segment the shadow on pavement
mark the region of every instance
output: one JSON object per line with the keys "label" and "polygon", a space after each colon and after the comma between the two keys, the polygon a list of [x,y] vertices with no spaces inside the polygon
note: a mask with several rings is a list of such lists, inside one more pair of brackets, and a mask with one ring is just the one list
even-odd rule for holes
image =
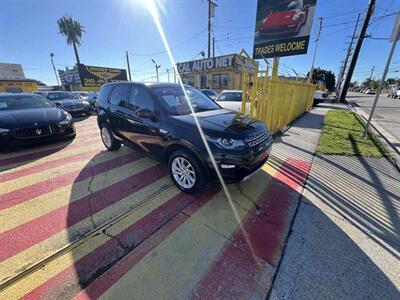
{"label": "shadow on pavement", "polygon": [[3,171],[10,170],[19,166],[21,166],[36,160],[50,155],[55,153],[61,150],[71,144],[75,140],[69,137],[69,139],[54,141],[42,142],[30,145],[21,146],[15,147],[5,147],[0,150],[0,172]]}
{"label": "shadow on pavement", "polygon": [[[145,197],[140,191],[167,175],[165,167],[155,164],[151,165],[152,161],[133,152],[128,155],[135,166],[115,173],[109,169],[99,180],[92,177],[84,184],[77,181],[73,185],[67,221],[69,241],[73,242],[89,231],[128,209],[137,206]],[[298,252],[298,258],[304,258],[304,254],[310,255],[314,252],[326,251],[327,255],[317,260],[304,261],[304,273],[298,278],[293,278],[291,283],[296,283],[300,280],[306,281],[317,296],[336,291],[337,295],[345,291],[356,296],[359,289],[372,289],[371,281],[381,284],[391,296],[396,290],[395,286],[363,251],[341,229],[325,218],[304,228],[306,238],[318,229],[321,239],[329,240],[326,250],[315,240],[315,244],[309,244],[307,249]],[[154,235],[190,205],[205,205],[204,195],[192,196],[180,193],[176,197],[181,197],[170,209],[157,207],[129,226],[129,233],[113,234],[106,229],[100,234],[109,239],[103,244],[99,244],[87,253],[72,249],[74,261],[74,282],[65,279],[51,294],[60,297],[75,295],[108,270],[118,261],[133,251],[141,251],[142,243]],[[270,249],[266,252],[278,253],[276,262],[269,258],[268,262],[277,266],[294,211],[293,208],[302,194],[264,171],[256,176],[263,176],[270,185],[279,186],[282,191],[287,191],[295,201],[289,210],[284,212],[287,217],[287,227],[278,249]],[[284,161],[276,157],[270,160],[271,165],[294,182],[301,183],[304,175],[296,166],[283,165]],[[282,200],[279,191],[265,195],[264,206],[257,209],[262,213],[254,218],[273,216],[278,212],[269,209]],[[314,179],[309,184],[315,189],[325,194],[334,203],[347,200],[339,196],[336,191],[330,190],[321,182]],[[116,178],[116,173],[121,174],[139,168],[139,161],[144,161],[143,169],[135,175],[124,178]],[[86,298],[99,298],[99,290],[86,289]],[[361,218],[372,226],[373,220],[357,211],[354,217]],[[350,288],[344,279],[353,276],[359,276]],[[308,268],[314,267],[318,265],[320,275],[306,272]],[[339,252],[346,253],[340,262],[332,255]],[[255,235],[250,238],[251,243],[260,243],[260,236]],[[247,243],[241,240],[240,248],[252,249]],[[218,293],[211,284],[207,293]],[[169,272],[165,267],[161,266],[160,272]],[[332,282],[337,282],[336,288],[332,289]],[[85,197],[80,197],[83,191],[87,192]],[[262,224],[274,228],[275,224]],[[135,298],[134,290],[129,296]],[[151,289],[157,289],[157,285],[152,285]],[[343,275],[340,278],[336,277],[339,273]],[[240,268],[233,271],[240,273]],[[264,283],[264,290],[269,284]],[[218,201],[227,201],[222,198]]]}
{"label": "shadow on pavement", "polygon": [[270,293],[269,299],[273,300],[280,299],[396,299],[400,296],[396,286],[354,240],[336,224],[323,212],[319,208],[308,204],[310,200],[303,197],[298,214],[295,221],[273,288]]}

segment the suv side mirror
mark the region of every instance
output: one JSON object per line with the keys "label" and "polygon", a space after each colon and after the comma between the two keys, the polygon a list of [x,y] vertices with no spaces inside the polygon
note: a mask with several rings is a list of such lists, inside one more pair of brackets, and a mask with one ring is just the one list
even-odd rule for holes
{"label": "suv side mirror", "polygon": [[155,117],[155,115],[150,109],[146,108],[143,108],[138,110],[137,109],[136,113],[138,117],[143,118],[150,118],[150,119]]}
{"label": "suv side mirror", "polygon": [[53,103],[57,106],[55,107],[62,108],[62,102],[60,101],[56,101]]}

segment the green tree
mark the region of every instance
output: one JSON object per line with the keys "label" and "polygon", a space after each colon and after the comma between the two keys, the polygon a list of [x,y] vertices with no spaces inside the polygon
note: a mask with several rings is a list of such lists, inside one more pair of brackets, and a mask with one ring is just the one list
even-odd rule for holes
{"label": "green tree", "polygon": [[377,89],[379,85],[379,81],[373,80],[374,79],[368,80],[370,79],[366,79],[362,84],[363,87],[373,89]]}
{"label": "green tree", "polygon": [[78,66],[80,63],[80,61],[77,49],[78,48],[76,47],[81,45],[82,37],[82,35],[85,31],[84,27],[77,21],[72,19],[71,17],[66,15],[59,19],[57,22],[59,29],[59,33],[66,37],[67,39],[67,44],[69,45],[73,45],[73,47],[76,59]]}
{"label": "green tree", "polygon": [[[333,72],[332,71],[319,68],[315,68],[313,72],[312,81],[317,84],[321,81],[330,92],[333,92],[335,88],[335,76]],[[309,72],[308,71],[307,77],[309,76]]]}

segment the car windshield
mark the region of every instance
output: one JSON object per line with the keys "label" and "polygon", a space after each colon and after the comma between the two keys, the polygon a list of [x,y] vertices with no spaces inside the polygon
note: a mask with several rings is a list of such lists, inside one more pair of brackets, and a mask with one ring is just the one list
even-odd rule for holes
{"label": "car windshield", "polygon": [[66,99],[75,99],[76,97],[73,93],[69,92],[51,92],[47,94],[47,98],[52,101],[54,101]]}
{"label": "car windshield", "polygon": [[[190,108],[185,98],[185,95],[182,88],[178,86],[174,87],[169,86],[167,87],[157,87],[152,89],[155,94],[161,101],[163,105],[170,114],[175,115],[182,115],[191,113]],[[201,92],[194,88],[189,87],[185,87],[186,92],[189,100],[195,112],[220,109],[220,106],[207,97]]]}
{"label": "car windshield", "polygon": [[14,96],[10,96],[0,97],[0,110],[11,110],[15,109],[34,108],[43,108],[54,107],[54,105],[52,104],[47,100],[39,96],[34,95],[30,96],[24,95],[12,95]]}
{"label": "car windshield", "polygon": [[242,100],[242,93],[240,92],[223,92],[217,97],[216,101],[226,101],[241,102]]}

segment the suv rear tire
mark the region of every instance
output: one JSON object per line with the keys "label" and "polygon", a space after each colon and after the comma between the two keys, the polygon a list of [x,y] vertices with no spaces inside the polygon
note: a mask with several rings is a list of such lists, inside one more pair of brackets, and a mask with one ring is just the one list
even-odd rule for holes
{"label": "suv rear tire", "polygon": [[177,150],[172,153],[169,158],[168,163],[168,168],[170,176],[175,185],[184,192],[192,194],[200,191],[204,188],[207,182],[207,177],[201,162],[191,153],[189,151],[181,150]]}
{"label": "suv rear tire", "polygon": [[115,139],[111,131],[108,126],[104,125],[101,125],[100,130],[101,132],[101,136],[103,143],[108,150],[110,151],[114,151],[118,150],[121,146],[121,142]]}

